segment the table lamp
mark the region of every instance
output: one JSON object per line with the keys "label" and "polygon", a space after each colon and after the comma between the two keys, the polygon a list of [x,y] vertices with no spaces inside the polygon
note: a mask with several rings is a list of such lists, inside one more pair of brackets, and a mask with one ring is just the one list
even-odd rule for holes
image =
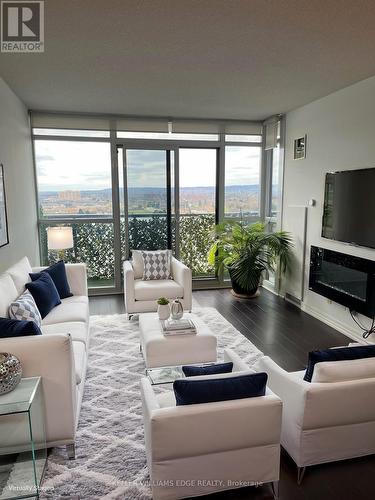
{"label": "table lamp", "polygon": [[65,256],[65,249],[73,248],[74,244],[73,239],[73,234],[72,227],[48,227],[47,230],[47,242],[48,250],[57,251],[60,260],[64,260]]}

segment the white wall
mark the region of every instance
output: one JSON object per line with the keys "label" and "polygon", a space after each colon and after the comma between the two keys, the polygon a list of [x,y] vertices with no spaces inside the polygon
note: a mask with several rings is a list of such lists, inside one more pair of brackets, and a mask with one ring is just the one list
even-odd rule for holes
{"label": "white wall", "polygon": [[37,264],[39,260],[37,225],[37,218],[33,167],[32,148],[27,108],[0,77],[0,161],[4,166],[4,172],[8,218],[9,244],[0,248],[0,273],[27,254],[32,264]]}
{"label": "white wall", "polygon": [[[303,309],[353,338],[360,338],[361,334],[360,330],[353,322],[347,309],[324,298],[308,290],[309,254],[311,244],[353,255],[375,260],[375,250],[356,247],[322,238],[321,232],[325,176],[326,172],[340,170],[375,167],[375,77],[372,77],[286,114],[286,155],[285,160],[283,229],[292,231],[297,241],[301,242],[303,222],[303,209],[295,207],[306,205],[309,199],[316,199],[316,207],[308,207],[307,226],[307,247],[305,259],[306,264]],[[284,280],[284,287],[292,293],[298,295],[298,285],[301,281],[301,248],[299,244],[291,278]],[[307,133],[307,154],[305,160],[293,160],[293,140]],[[370,322],[367,318],[359,317],[367,327]],[[375,213],[368,216],[375,217]]]}

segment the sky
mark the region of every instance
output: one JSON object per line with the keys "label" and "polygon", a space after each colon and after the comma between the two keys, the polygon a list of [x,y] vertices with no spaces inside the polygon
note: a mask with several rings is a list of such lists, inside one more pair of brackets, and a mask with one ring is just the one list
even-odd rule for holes
{"label": "sky", "polygon": [[[110,147],[109,143],[102,143],[71,141],[50,141],[36,140],[35,145],[36,161],[39,191],[87,190],[96,190],[111,188],[111,174]],[[165,151],[149,150],[128,150],[127,155],[128,181],[129,187],[165,187]],[[180,187],[209,186],[215,186],[216,149],[180,149]],[[259,157],[260,153],[260,148],[229,146],[226,149],[226,185],[258,184],[260,163]]]}

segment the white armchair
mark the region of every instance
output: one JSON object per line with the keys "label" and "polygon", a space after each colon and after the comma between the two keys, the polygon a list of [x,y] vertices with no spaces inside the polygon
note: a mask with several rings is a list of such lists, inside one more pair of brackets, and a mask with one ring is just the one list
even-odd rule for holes
{"label": "white armchair", "polygon": [[171,265],[173,279],[165,280],[152,280],[144,281],[139,275],[133,267],[132,261],[124,261],[123,265],[124,275],[124,294],[125,308],[128,318],[136,313],[149,312],[153,312],[157,310],[157,306],[156,301],[159,297],[163,296],[169,299],[173,299],[177,298],[181,299],[183,306],[186,311],[191,311],[192,307],[192,274],[190,269],[185,265],[173,257]]}
{"label": "white armchair", "polygon": [[[282,420],[281,443],[298,467],[298,484],[302,481],[306,466],[363,456],[375,453],[375,377],[344,380],[333,382],[308,382],[303,380],[304,371],[289,373],[282,369],[270,357],[263,357],[257,362],[256,369],[268,373],[268,383],[272,391],[278,395],[283,401],[283,415]],[[333,363],[320,363],[315,366],[314,375],[320,368],[321,372],[320,380],[327,379],[327,368],[332,372],[337,370]]]}
{"label": "white armchair", "polygon": [[[194,496],[206,495],[215,491],[232,489],[247,485],[271,482],[275,498],[278,497],[279,463],[280,457],[280,437],[282,401],[268,389],[265,396],[229,401],[181,406],[176,405],[173,391],[156,395],[148,378],[143,378],[141,384],[147,461],[151,479],[154,500],[172,500]],[[234,363],[233,371],[240,373],[255,373],[234,353],[228,349],[225,353],[226,360]],[[233,377],[233,373],[209,376],[214,378]],[[204,376],[193,379],[208,378]]]}

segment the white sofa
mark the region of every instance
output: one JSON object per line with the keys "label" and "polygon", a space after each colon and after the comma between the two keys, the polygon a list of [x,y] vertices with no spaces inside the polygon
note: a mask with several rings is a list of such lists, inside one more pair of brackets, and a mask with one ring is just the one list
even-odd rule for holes
{"label": "white sofa", "polygon": [[172,256],[171,270],[173,279],[163,280],[150,280],[146,281],[142,280],[143,268],[132,261],[124,261],[123,265],[124,277],[124,291],[125,309],[128,316],[129,317],[137,313],[148,312],[153,312],[157,310],[157,305],[156,300],[161,296],[171,299],[180,298],[185,311],[190,311],[192,307],[192,274],[190,269]]}
{"label": "white sofa", "polygon": [[[46,414],[46,438],[48,447],[66,445],[69,458],[74,458],[75,449],[74,444],[85,381],[89,340],[89,314],[86,269],[85,264],[66,264],[67,277],[73,296],[62,300],[42,321],[42,335],[0,339],[0,351],[13,353],[20,359],[24,377],[41,376],[44,391]],[[24,284],[30,280],[29,272],[39,272],[42,268],[31,268],[26,257],[0,275],[0,317],[7,317],[8,305],[25,290]]]}
{"label": "white sofa", "polygon": [[256,368],[267,373],[269,387],[283,400],[283,409],[281,443],[298,466],[298,482],[301,483],[306,466],[363,456],[375,453],[375,358],[358,360],[319,363],[315,365],[312,382],[303,381],[304,371],[289,373],[280,367],[270,357],[263,357],[258,361]]}
{"label": "white sofa", "polygon": [[[189,497],[205,495],[217,491],[237,488],[246,485],[272,482],[275,499],[278,495],[282,401],[267,388],[266,396],[229,401],[181,406],[177,406],[173,390],[156,395],[148,378],[142,378],[141,387],[147,460],[152,486],[154,500],[172,500]],[[254,373],[234,352],[228,349],[225,353],[225,359],[234,363],[233,371],[240,373]],[[209,378],[233,377],[233,373],[209,376]],[[208,377],[192,377],[196,380]]]}

